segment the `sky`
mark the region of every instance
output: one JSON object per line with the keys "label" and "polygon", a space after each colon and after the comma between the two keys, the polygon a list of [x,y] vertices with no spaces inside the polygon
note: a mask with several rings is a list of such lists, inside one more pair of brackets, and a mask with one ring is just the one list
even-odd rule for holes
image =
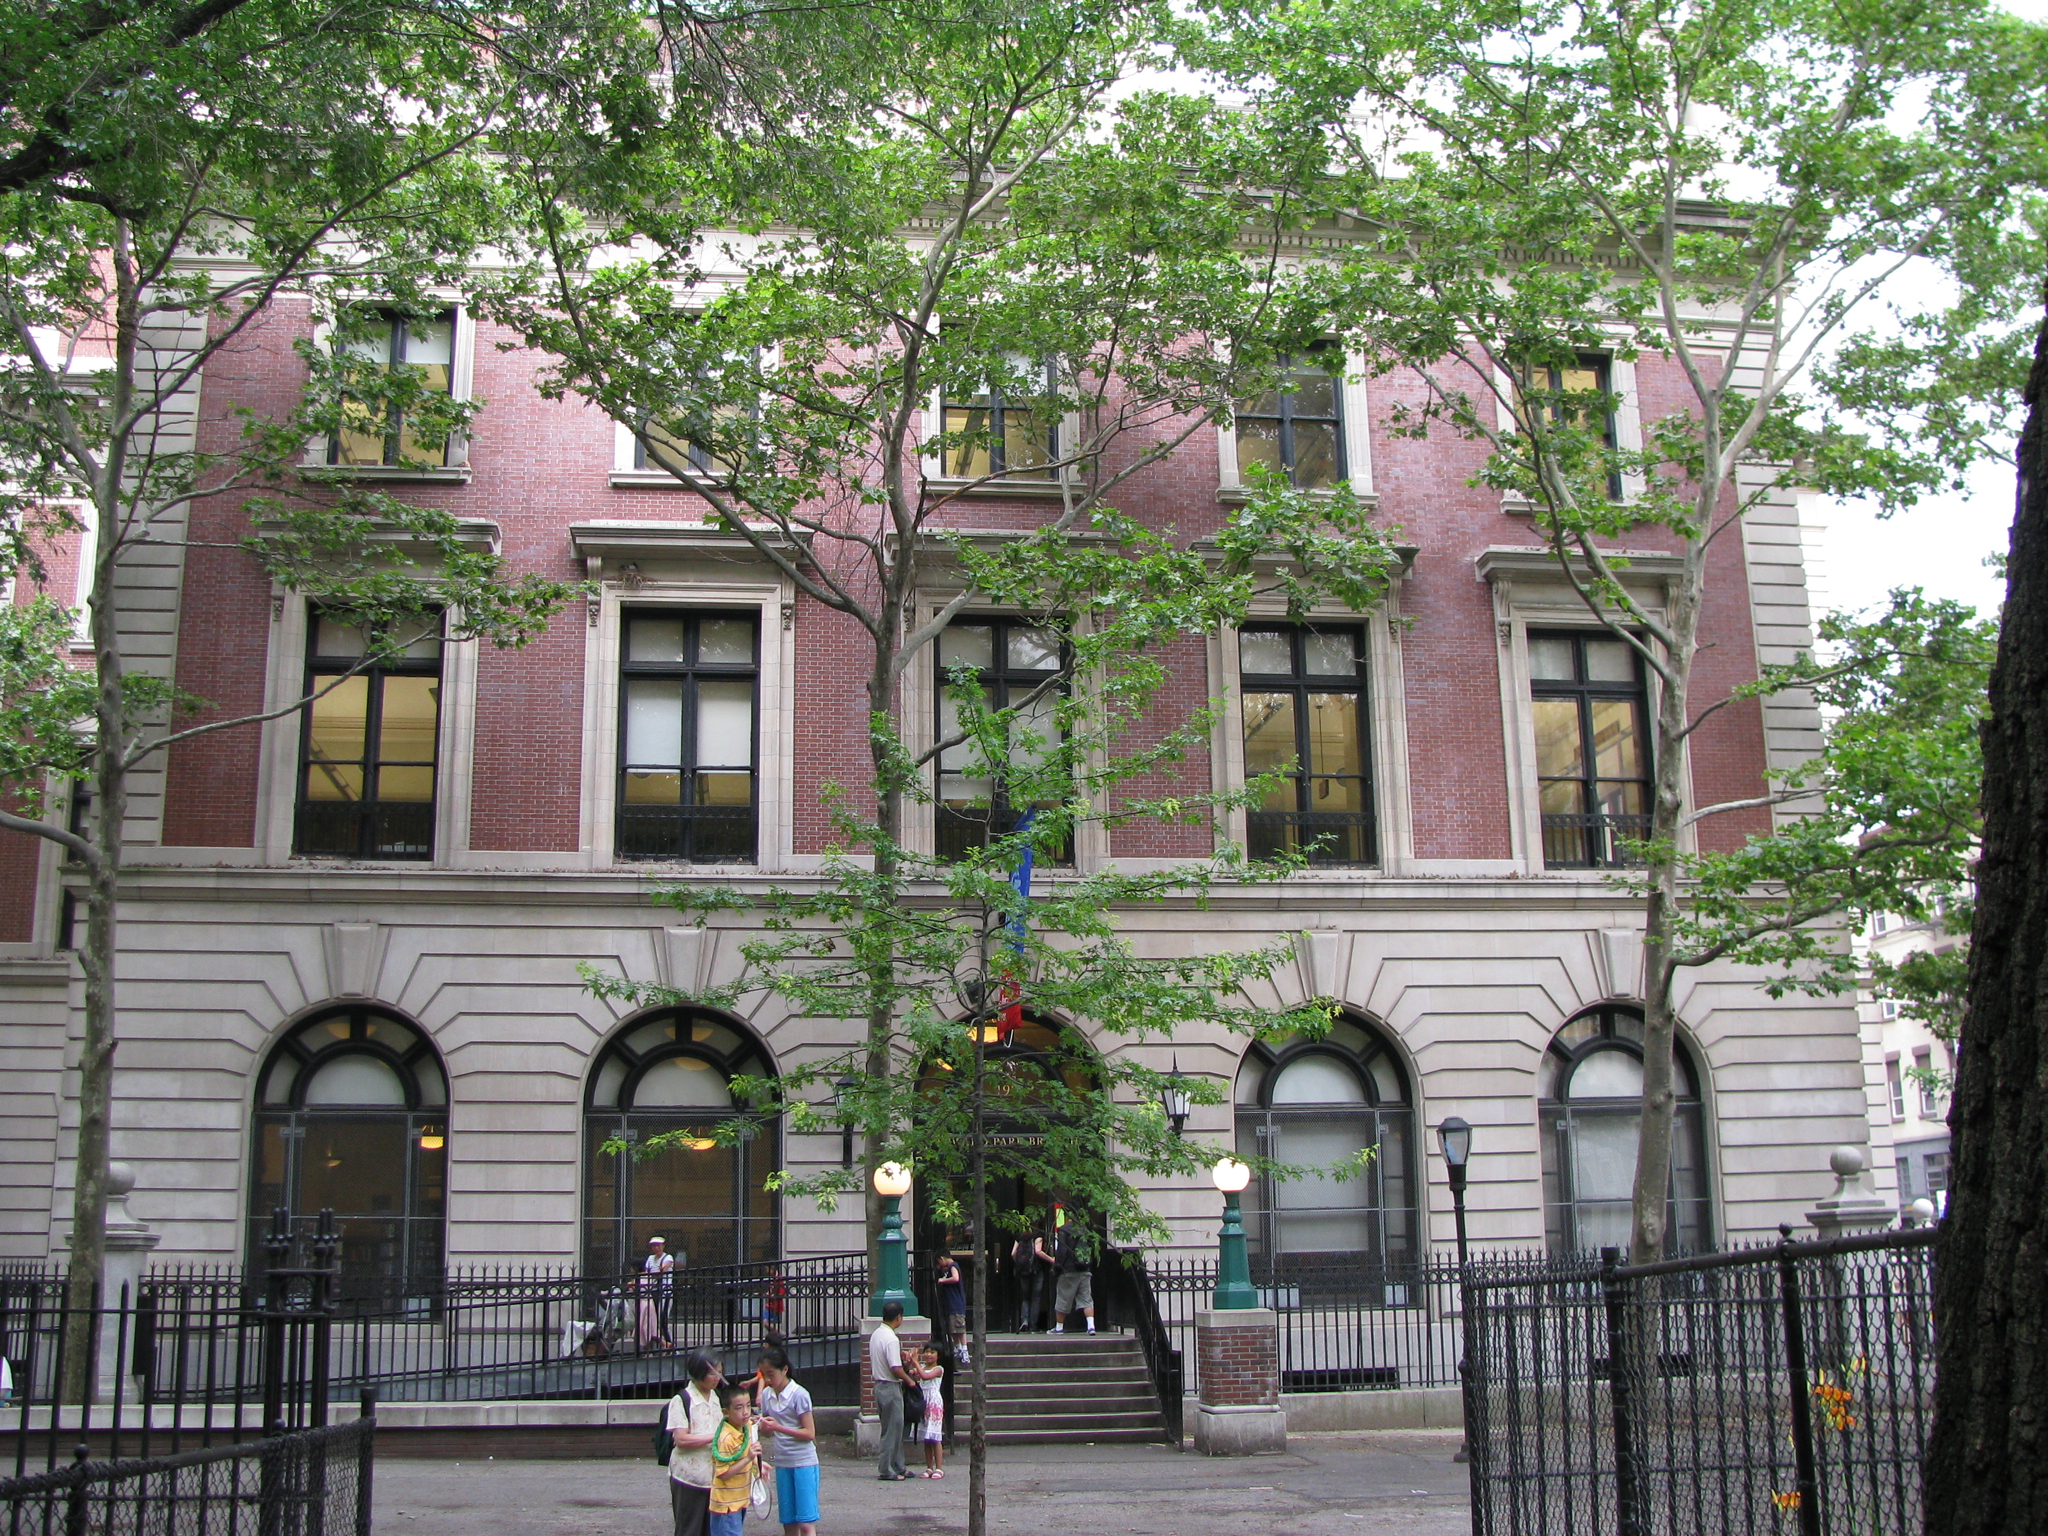
{"label": "sky", "polygon": [[[1963,493],[1929,498],[1914,510],[1881,520],[1867,503],[1819,501],[1809,515],[1819,527],[1818,547],[1809,553],[1811,591],[1819,608],[1855,610],[1877,605],[1893,587],[1919,585],[1932,596],[1963,600],[1988,615],[2003,601],[2003,581],[1983,563],[1989,554],[2004,551],[2015,505],[2015,470],[2008,460],[1977,465]],[[2006,0],[2002,8],[2029,19],[2048,22],[2048,0]]]}

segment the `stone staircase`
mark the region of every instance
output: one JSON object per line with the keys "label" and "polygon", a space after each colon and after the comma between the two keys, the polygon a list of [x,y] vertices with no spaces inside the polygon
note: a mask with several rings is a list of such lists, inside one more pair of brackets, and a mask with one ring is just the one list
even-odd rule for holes
{"label": "stone staircase", "polygon": [[[1105,1331],[1097,1335],[1075,1334],[990,1335],[987,1342],[989,1406],[988,1443],[1009,1444],[1158,1441],[1165,1432],[1161,1408],[1137,1340],[1128,1333]],[[963,1389],[956,1429],[965,1434],[965,1395]]]}

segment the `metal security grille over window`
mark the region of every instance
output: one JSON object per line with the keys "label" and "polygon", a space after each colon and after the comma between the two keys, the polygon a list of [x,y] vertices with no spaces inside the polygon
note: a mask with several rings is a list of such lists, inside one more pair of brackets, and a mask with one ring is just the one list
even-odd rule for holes
{"label": "metal security grille over window", "polygon": [[295,850],[299,855],[370,859],[427,860],[433,856],[442,645],[439,619],[418,620],[377,634],[316,612],[310,630],[306,693],[319,695],[304,714]]}
{"label": "metal security grille over window", "polygon": [[1261,1175],[1245,1193],[1245,1221],[1255,1274],[1271,1274],[1276,1285],[1322,1290],[1345,1276],[1355,1286],[1364,1275],[1378,1292],[1368,1305],[1405,1305],[1417,1233],[1412,1164],[1413,1103],[1400,1062],[1375,1030],[1345,1017],[1317,1041],[1299,1037],[1253,1045],[1238,1073],[1235,1096],[1238,1150],[1323,1173],[1290,1181]]}
{"label": "metal security grille over window", "polygon": [[1597,633],[1531,632],[1528,641],[1545,866],[1549,868],[1609,868],[1636,862],[1625,843],[1646,836],[1649,829],[1650,764],[1645,722],[1645,694],[1639,658],[1627,642]]}
{"label": "metal security grille over window", "polygon": [[[418,386],[424,393],[446,395],[452,393],[455,331],[455,313],[448,309],[429,316],[409,316],[394,312],[376,312],[364,333],[344,343],[343,351],[356,366],[381,373],[400,367],[418,370]],[[448,452],[446,442],[424,443],[405,414],[388,408],[382,401],[343,398],[343,428],[329,440],[328,463],[341,466],[446,465]]]}
{"label": "metal security grille over window", "polygon": [[[948,442],[943,457],[945,477],[976,480],[993,474],[1032,479],[1052,479],[1058,454],[1058,421],[1054,401],[1058,392],[1050,368],[1018,367],[1022,389],[996,381],[963,400],[949,397],[944,403],[943,426]],[[1028,393],[1033,382],[1042,384],[1043,393],[1035,398]]]}
{"label": "metal security grille over window", "polygon": [[1246,777],[1280,775],[1280,781],[1247,816],[1248,851],[1255,859],[1300,852],[1313,864],[1362,867],[1378,860],[1366,734],[1364,636],[1358,626],[1253,626],[1242,630],[1239,640]]}
{"label": "metal security grille over window", "polygon": [[252,1273],[266,1268],[265,1239],[273,1210],[288,1211],[294,1241],[306,1241],[319,1211],[334,1211],[341,1239],[338,1297],[346,1304],[395,1307],[408,1298],[430,1298],[441,1290],[446,1192],[448,1098],[445,1075],[433,1046],[413,1024],[380,1009],[348,1008],[319,1015],[294,1027],[272,1050],[258,1084],[247,1258]]}
{"label": "metal security grille over window", "polygon": [[752,614],[628,611],[624,621],[616,847],[619,857],[710,863],[751,863],[758,857],[758,617]]}
{"label": "metal security grille over window", "polygon": [[[661,1014],[631,1027],[603,1051],[589,1080],[585,1114],[586,1160],[585,1264],[588,1276],[642,1275],[651,1237],[659,1236],[676,1272],[777,1259],[777,1199],[766,1186],[766,1174],[780,1166],[777,1128],[772,1120],[733,1144],[720,1144],[715,1130],[739,1114],[730,1083],[735,1076],[772,1077],[775,1071],[758,1042],[735,1022],[701,1010]],[[664,1133],[681,1133],[675,1144],[654,1156],[613,1155],[603,1150],[609,1141],[638,1144]]]}
{"label": "metal security grille over window", "polygon": [[1237,401],[1235,413],[1236,448],[1240,474],[1254,464],[1262,464],[1285,477],[1288,483],[1300,489],[1328,489],[1347,477],[1341,410],[1343,360],[1336,347],[1320,347],[1298,356],[1282,355],[1277,361],[1281,377],[1274,392]]}
{"label": "metal security grille over window", "polygon": [[[960,701],[951,690],[958,671],[969,668],[981,686],[985,708],[1008,712],[1006,766],[1015,773],[1041,766],[1062,740],[1056,711],[1065,686],[1057,680],[1062,663],[1060,638],[1053,630],[1013,618],[976,618],[951,625],[940,637],[936,658],[936,729],[939,742],[949,741],[962,730]],[[971,739],[943,748],[937,762],[936,848],[940,858],[957,859],[1014,830],[1027,806],[1013,804],[1011,788],[993,773],[981,745]],[[1061,848],[1048,856],[1064,861],[1070,852]]]}
{"label": "metal security grille over window", "polygon": [[[1554,1037],[1538,1072],[1547,1246],[1552,1253],[1583,1253],[1605,1246],[1626,1246],[1629,1240],[1643,1088],[1643,1023],[1634,1011],[1602,1007],[1575,1018]],[[1712,1239],[1707,1198],[1704,1112],[1696,1072],[1682,1044],[1674,1052],[1674,1115],[1666,1244],[1672,1252],[1701,1252]]]}

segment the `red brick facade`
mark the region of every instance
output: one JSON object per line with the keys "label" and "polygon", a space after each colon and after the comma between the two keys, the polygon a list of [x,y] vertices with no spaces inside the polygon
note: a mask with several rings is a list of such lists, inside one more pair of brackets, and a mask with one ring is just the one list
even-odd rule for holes
{"label": "red brick facade", "polygon": [[1226,1314],[1202,1314],[1197,1321],[1198,1383],[1201,1404],[1213,1407],[1278,1407],[1279,1399],[1277,1324],[1270,1312],[1247,1314],[1257,1321],[1241,1321]]}

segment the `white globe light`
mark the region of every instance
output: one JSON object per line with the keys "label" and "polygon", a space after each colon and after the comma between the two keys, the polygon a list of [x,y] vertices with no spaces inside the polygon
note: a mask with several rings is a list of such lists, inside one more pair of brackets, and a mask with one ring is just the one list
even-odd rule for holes
{"label": "white globe light", "polygon": [[1216,1163],[1212,1171],[1212,1177],[1218,1191],[1228,1194],[1240,1193],[1247,1187],[1251,1176],[1251,1171],[1248,1165],[1232,1157],[1226,1156]]}
{"label": "white globe light", "polygon": [[876,1169],[873,1182],[877,1193],[885,1197],[900,1197],[911,1189],[911,1176],[909,1170],[894,1162],[882,1164]]}

